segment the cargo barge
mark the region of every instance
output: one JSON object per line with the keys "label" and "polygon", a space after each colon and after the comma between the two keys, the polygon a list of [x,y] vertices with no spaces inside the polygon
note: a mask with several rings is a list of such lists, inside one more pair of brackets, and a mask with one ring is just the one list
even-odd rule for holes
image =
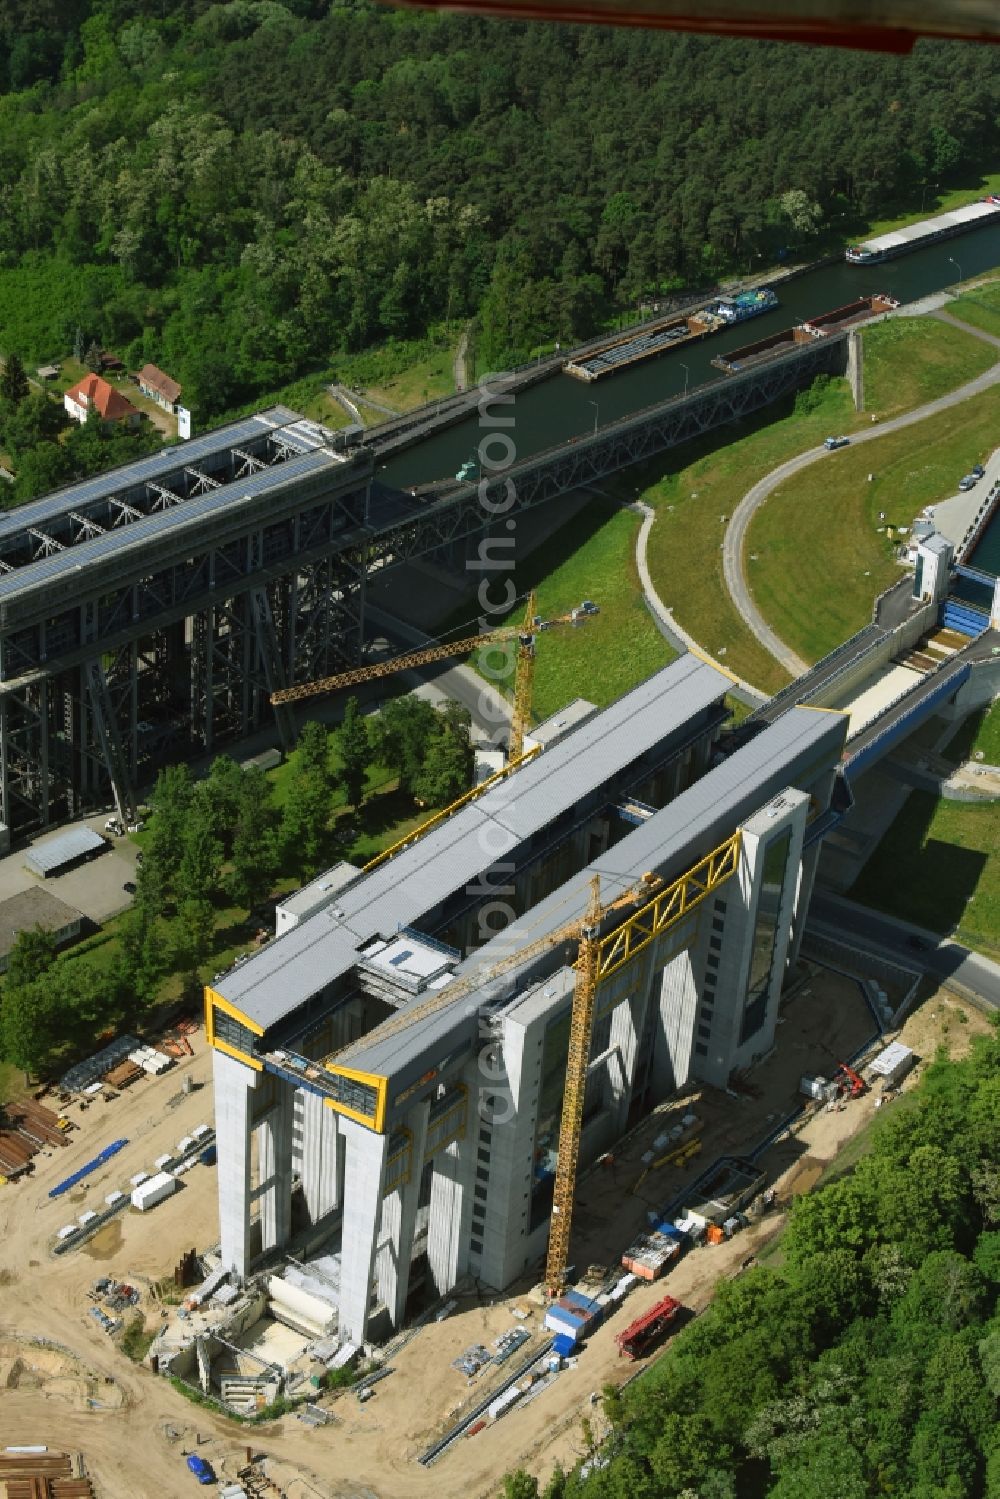
{"label": "cargo barge", "polygon": [[840,308],[817,315],[805,323],[773,333],[765,338],[713,358],[711,364],[725,373],[733,374],[778,357],[802,344],[826,337],[895,309],[900,305],[897,300],[884,294],[874,294],[854,301]]}
{"label": "cargo barge", "polygon": [[690,315],[673,317],[648,326],[639,333],[610,341],[580,359],[571,361],[563,366],[563,372],[584,381],[591,382],[685,344],[698,341],[774,309],[779,305],[777,296],[769,287],[744,292],[730,298],[720,298]]}
{"label": "cargo barge", "polygon": [[868,265],[882,262],[935,242],[947,239],[1000,218],[1000,198],[992,195],[983,200],[889,232],[847,249],[845,255],[846,262],[856,265]]}

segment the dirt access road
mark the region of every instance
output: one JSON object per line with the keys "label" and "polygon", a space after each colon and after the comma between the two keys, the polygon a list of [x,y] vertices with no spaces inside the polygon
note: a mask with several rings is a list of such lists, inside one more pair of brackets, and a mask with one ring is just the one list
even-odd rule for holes
{"label": "dirt access road", "polygon": [[[184,1248],[217,1242],[216,1170],[199,1166],[183,1177],[184,1189],[147,1216],[128,1211],[86,1249],[55,1258],[50,1251],[55,1230],[176,1144],[198,1122],[211,1122],[210,1058],[200,1033],[193,1039],[197,1053],[158,1079],[147,1079],[109,1104],[90,1107],[67,1148],[40,1155],[33,1178],[0,1189],[0,1230],[5,1248],[0,1286],[0,1445],[38,1443],[83,1453],[100,1499],[166,1499],[194,1493],[182,1453],[198,1449],[223,1476],[234,1476],[249,1443],[283,1465],[285,1493],[346,1499],[493,1499],[504,1471],[520,1463],[544,1477],[558,1460],[569,1466],[582,1455],[581,1417],[595,1417],[589,1394],[633,1370],[618,1358],[614,1335],[668,1290],[696,1311],[707,1304],[719,1279],[731,1273],[782,1225],[782,1213],[774,1213],[728,1243],[692,1252],[662,1284],[640,1288],[594,1337],[577,1364],[529,1406],[455,1446],[429,1470],[414,1459],[483,1389],[451,1368],[451,1360],[473,1342],[488,1342],[512,1323],[513,1307],[530,1312],[526,1324],[540,1336],[541,1310],[527,1292],[490,1300],[464,1296],[450,1319],[422,1328],[392,1361],[395,1370],[365,1406],[347,1393],[330,1404],[336,1424],[310,1431],[293,1418],[250,1430],[192,1405],[146,1368],[130,1364],[88,1315],[87,1287],[102,1273],[142,1283],[169,1272]],[[778,1053],[754,1076],[763,1096],[736,1102],[716,1093],[683,1100],[705,1118],[706,1146],[697,1170],[719,1153],[759,1138],[768,1112],[784,1110],[794,1075],[849,1044],[866,1021],[843,991],[835,1015],[824,986],[806,985],[786,1013]],[[638,1156],[665,1123],[662,1110],[625,1144],[613,1182],[607,1174],[591,1175],[581,1184],[580,1263],[619,1253],[625,1227],[674,1184],[645,1182],[637,1195]],[[872,1117],[871,1096],[833,1113],[817,1113],[797,1136],[774,1147],[770,1167],[782,1198],[809,1188],[848,1138]],[[957,1052],[986,1024],[975,1011],[939,993],[907,1020],[901,1038],[928,1059],[941,1039]],[[48,1188],[120,1135],[131,1144],[70,1196],[50,1203]],[[158,1307],[146,1301],[149,1327],[158,1324]],[[183,1073],[190,1073],[197,1091],[181,1093]],[[36,1338],[60,1345],[40,1353]]]}

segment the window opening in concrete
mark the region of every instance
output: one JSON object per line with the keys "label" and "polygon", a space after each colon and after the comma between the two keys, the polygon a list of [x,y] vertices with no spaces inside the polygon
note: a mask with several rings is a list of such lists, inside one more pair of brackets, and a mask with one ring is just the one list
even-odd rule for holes
{"label": "window opening in concrete", "polygon": [[791,830],[787,829],[769,844],[765,852],[761,886],[758,899],[746,1002],[741,1030],[741,1044],[760,1029],[764,1022],[778,933],[778,920],[791,840]]}

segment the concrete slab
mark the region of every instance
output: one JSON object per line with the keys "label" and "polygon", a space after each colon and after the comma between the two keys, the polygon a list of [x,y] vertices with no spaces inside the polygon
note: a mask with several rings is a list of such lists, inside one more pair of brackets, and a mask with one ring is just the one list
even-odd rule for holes
{"label": "concrete slab", "polygon": [[[0,860],[0,902],[40,885],[99,925],[127,907],[132,899],[123,889],[124,884],[135,879],[137,848],[127,837],[113,842],[106,851],[67,873],[54,875],[44,881],[24,866],[25,849],[18,849]],[[84,819],[83,825],[102,833],[107,813]]]}
{"label": "concrete slab", "polygon": [[921,674],[911,668],[891,663],[860,695],[848,702],[838,705],[846,708],[850,716],[848,734],[849,738],[875,719],[883,710],[916,685],[921,680]]}
{"label": "concrete slab", "polygon": [[[933,507],[934,522],[939,532],[958,547],[962,541],[994,484],[1000,481],[1000,447],[982,462],[986,473],[974,488],[966,492],[955,490],[954,494]],[[979,460],[975,454],[970,452],[968,456],[969,467]],[[956,485],[962,474],[956,474],[955,479]]]}

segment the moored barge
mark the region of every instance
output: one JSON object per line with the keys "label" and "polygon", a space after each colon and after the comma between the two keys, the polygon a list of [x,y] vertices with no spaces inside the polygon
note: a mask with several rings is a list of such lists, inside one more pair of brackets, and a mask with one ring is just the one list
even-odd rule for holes
{"label": "moored barge", "polygon": [[846,262],[856,265],[868,265],[878,263],[907,253],[924,245],[947,239],[1000,218],[1000,197],[992,195],[983,200],[886,233],[847,249],[845,255]]}
{"label": "moored barge", "polygon": [[571,361],[563,366],[564,372],[576,378],[591,382],[684,344],[699,341],[713,334],[774,309],[779,305],[777,295],[769,288],[763,287],[711,302],[693,314],[673,317],[648,325],[639,332],[626,337],[610,340],[579,359]]}

